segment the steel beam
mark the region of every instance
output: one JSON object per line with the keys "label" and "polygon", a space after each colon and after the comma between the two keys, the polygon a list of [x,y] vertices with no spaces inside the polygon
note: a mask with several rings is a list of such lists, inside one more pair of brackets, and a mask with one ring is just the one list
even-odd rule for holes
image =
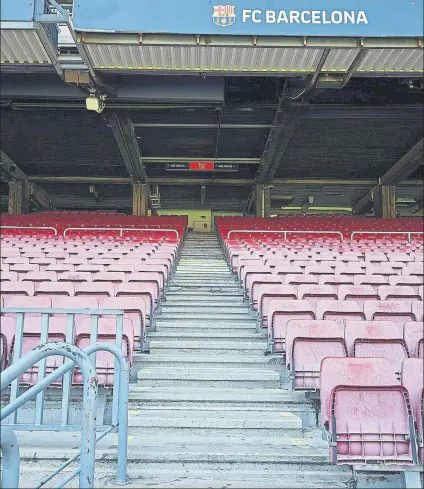
{"label": "steel beam", "polygon": [[128,172],[134,184],[135,183],[147,183],[147,177],[144,166],[142,162],[137,141],[134,132],[130,119],[121,119],[115,112],[107,118],[108,119]]}
{"label": "steel beam", "polygon": [[0,151],[1,181],[9,183],[9,213],[14,214],[20,214],[29,212],[30,199],[40,208],[46,209],[50,208],[51,202],[51,198],[45,191],[34,185],[12,160],[8,156],[4,151]]}
{"label": "steel beam", "polygon": [[368,211],[373,206],[373,194],[377,187],[386,186],[393,186],[399,183],[406,178],[423,164],[423,147],[424,137],[390,169],[380,178],[377,186],[371,191],[367,192],[357,203],[354,208],[356,214],[362,214]]}
{"label": "steel beam", "polygon": [[180,129],[178,128],[191,129],[216,129],[219,127],[222,129],[267,129],[273,126],[266,124],[221,124],[217,123],[193,124],[187,124],[153,123],[133,123],[133,127],[138,128],[173,128]]}
{"label": "steel beam", "polygon": [[[308,105],[305,113],[301,116],[310,119],[360,119],[385,120],[389,119],[404,120],[413,120],[422,121],[424,113],[424,109],[422,105],[378,106],[374,107],[364,106],[362,107],[347,105],[316,104],[318,105]],[[306,109],[305,104],[293,104],[293,107],[300,105]]]}
{"label": "steel beam", "polygon": [[171,163],[185,163],[190,161],[205,162],[214,161],[215,163],[234,164],[247,164],[256,165],[260,163],[260,158],[207,158],[185,157],[162,157],[143,157],[143,163],[146,164]]}
{"label": "steel beam", "polygon": [[263,153],[257,179],[258,183],[270,182],[273,178],[278,168],[284,157],[285,152],[294,133],[300,122],[300,116],[303,112],[304,104],[300,104],[294,109],[290,101],[283,95],[279,104],[273,126],[270,132],[269,138]]}
{"label": "steel beam", "polygon": [[340,87],[341,88],[345,87],[355,73],[362,62],[365,58],[368,53],[369,52],[365,49],[359,49],[357,54],[356,55],[347,72],[343,77],[343,81]]}
{"label": "steel beam", "polygon": [[[168,185],[180,184],[187,185],[228,185],[239,186],[252,185],[255,181],[252,179],[247,179],[195,178],[150,177],[149,180],[149,184],[161,185],[159,184]],[[90,177],[68,176],[32,176],[28,179],[33,182],[58,183],[79,184],[83,183],[88,184],[102,184],[109,185],[113,184],[120,185],[131,184],[132,182],[131,178],[113,177]]]}

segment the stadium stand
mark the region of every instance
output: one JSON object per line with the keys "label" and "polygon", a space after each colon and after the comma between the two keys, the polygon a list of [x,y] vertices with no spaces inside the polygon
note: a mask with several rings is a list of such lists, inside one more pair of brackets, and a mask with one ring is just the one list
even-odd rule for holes
{"label": "stadium stand", "polygon": [[[102,214],[90,218],[90,226],[68,214],[45,213],[32,221],[29,216],[12,221],[26,229],[2,233],[0,254],[2,263],[1,282],[2,328],[0,340],[2,370],[44,341],[67,341],[83,349],[96,342],[119,344],[133,372],[132,381],[138,380],[129,400],[144,407],[128,410],[131,427],[140,426],[145,415],[147,432],[169,433],[172,450],[181,449],[180,430],[192,430],[197,443],[205,443],[206,436],[218,437],[231,431],[233,437],[265,436],[271,445],[260,455],[266,459],[276,457],[281,465],[295,463],[275,453],[289,435],[300,457],[313,455],[318,484],[329,484],[324,468],[328,462],[341,469],[333,474],[335,487],[347,484],[345,468],[354,476],[360,471],[408,474],[422,471],[422,416],[423,404],[422,359],[424,354],[423,309],[423,277],[416,266],[423,251],[422,237],[386,239],[373,235],[352,240],[351,233],[386,230],[387,222],[361,219],[320,219],[254,220],[234,218],[216,218],[218,236],[227,264],[222,260],[218,240],[213,236],[185,236],[185,222],[179,218],[146,219],[138,223],[115,215],[110,236]],[[116,366],[111,352],[96,352],[97,383],[108,393],[116,390]],[[36,384],[41,369],[46,376],[65,364],[61,356],[51,356],[41,367],[36,365],[21,374],[20,385],[28,389]],[[319,445],[303,456],[295,437],[299,433]],[[82,372],[76,367],[69,381],[74,393],[82,384]],[[389,278],[414,276],[414,283],[389,283]],[[152,404],[162,398],[168,402],[153,415]],[[118,339],[118,324],[115,311],[122,313],[122,339]],[[22,307],[28,309],[23,316],[22,339],[17,338]],[[44,312],[50,311],[48,333],[43,331]],[[65,392],[65,380],[59,379],[53,385],[56,390]],[[41,229],[27,231],[33,223],[49,228],[44,235]],[[69,337],[68,317],[73,316],[73,337]],[[417,228],[404,220],[405,232],[414,232]],[[278,384],[278,394],[264,389]],[[315,427],[315,409],[318,405],[319,417]],[[274,402],[285,406],[274,412]],[[222,411],[215,403],[225,399]],[[178,406],[183,406],[186,418],[182,418]],[[161,231],[140,230],[152,226]],[[307,228],[316,233],[299,233]],[[97,317],[94,334],[92,317]],[[288,227],[294,234],[283,235]],[[320,439],[320,428],[326,441]],[[202,409],[209,414],[203,419]]]}

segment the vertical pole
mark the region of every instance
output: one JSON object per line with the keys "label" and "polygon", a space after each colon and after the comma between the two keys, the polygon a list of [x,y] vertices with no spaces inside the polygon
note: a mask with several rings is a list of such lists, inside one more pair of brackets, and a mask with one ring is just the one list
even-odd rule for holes
{"label": "vertical pole", "polygon": [[9,191],[8,214],[24,214],[29,212],[30,193],[30,189],[28,184],[24,181],[20,180],[10,181],[8,185],[9,187]]}
{"label": "vertical pole", "polygon": [[20,454],[18,441],[14,433],[9,429],[2,427],[1,430],[0,442],[2,454],[2,458],[1,462],[2,468],[1,487],[4,489],[14,489],[19,487],[20,463]]}
{"label": "vertical pole", "polygon": [[133,183],[132,187],[133,189],[133,215],[138,216],[148,216],[148,186],[145,184],[137,183]]}
{"label": "vertical pole", "polygon": [[264,197],[264,216],[262,217],[268,218],[270,217],[271,209],[271,188],[267,186],[264,189],[263,193]]}
{"label": "vertical pole", "polygon": [[265,212],[264,211],[264,185],[260,184],[259,184],[255,186],[255,217],[264,217]]}
{"label": "vertical pole", "polygon": [[378,185],[374,190],[373,194],[374,208],[374,212],[376,217],[381,218],[396,218],[396,194],[394,186],[388,186]]}

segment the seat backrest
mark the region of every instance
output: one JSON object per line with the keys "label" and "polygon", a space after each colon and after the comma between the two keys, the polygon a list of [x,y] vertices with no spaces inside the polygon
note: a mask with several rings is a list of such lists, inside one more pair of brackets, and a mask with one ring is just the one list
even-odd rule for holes
{"label": "seat backrest", "polygon": [[58,275],[58,281],[63,282],[75,282],[73,283],[82,282],[91,282],[92,280],[92,276],[91,272],[79,272],[74,271],[70,272],[64,272]]}
{"label": "seat backrest", "polygon": [[399,299],[405,302],[412,303],[413,299],[421,300],[419,294],[410,286],[395,286],[388,285],[384,286],[380,286],[378,290],[379,295],[382,300],[395,300]]}
{"label": "seat backrest", "polygon": [[3,271],[2,269],[0,276],[0,280],[1,282],[8,281],[17,282],[18,280],[18,273],[13,271]]}
{"label": "seat backrest", "polygon": [[409,355],[408,349],[402,333],[394,322],[388,321],[347,321],[345,329],[345,336],[350,356],[361,357],[383,357],[388,359],[396,368],[396,372],[400,372],[402,363]]}
{"label": "seat backrest", "polygon": [[331,405],[331,394],[336,386],[369,387],[375,387],[397,385],[398,381],[393,367],[389,360],[385,358],[333,358],[329,357],[322,360],[320,372],[320,389],[321,411],[321,419],[322,425],[329,425],[332,410]]}
{"label": "seat backrest", "polygon": [[84,264],[76,266],[75,270],[78,272],[90,272],[94,274],[99,272],[103,272],[105,268],[104,265],[103,265]]}
{"label": "seat backrest", "polygon": [[73,296],[75,291],[73,283],[69,282],[41,282],[38,287],[34,294],[38,296],[41,295],[45,295],[52,296],[56,295],[67,296]]}
{"label": "seat backrest", "polygon": [[94,274],[92,278],[93,283],[94,282],[104,282],[121,283],[126,281],[127,279],[126,274],[123,272],[112,272],[108,271],[106,272],[99,272]]}
{"label": "seat backrest", "polygon": [[377,265],[370,265],[366,267],[366,275],[386,275],[384,276],[396,275],[396,273],[390,265],[390,264],[381,264]]}
{"label": "seat backrest", "polygon": [[134,265],[126,264],[120,264],[120,262],[113,264],[108,267],[108,273],[113,272],[122,272],[126,273],[126,274],[135,272],[135,268]]}
{"label": "seat backrest", "polygon": [[119,284],[117,288],[116,297],[141,297],[145,298],[146,308],[146,313],[149,317],[152,314],[155,307],[155,301],[156,289],[154,285],[149,283],[131,282],[127,282],[125,283]]}
{"label": "seat backrest", "polygon": [[[99,309],[99,302],[96,297],[74,296],[69,297],[63,296],[52,296],[51,299],[52,307],[59,309],[93,309],[91,310]],[[59,313],[55,313],[55,316],[60,314]]]}
{"label": "seat backrest", "polygon": [[298,298],[295,290],[293,286],[281,284],[263,284],[259,285],[257,298],[258,304],[258,311],[260,315],[266,317],[270,300],[281,299],[294,300]]}
{"label": "seat backrest", "polygon": [[415,275],[420,277],[424,277],[424,271],[422,265],[419,263],[414,262],[412,263],[408,263],[407,266],[402,269],[402,275]]}
{"label": "seat backrest", "polygon": [[306,266],[305,269],[305,274],[316,275],[330,275],[334,274],[334,270],[330,265],[324,264],[322,265],[310,266]]}
{"label": "seat backrest", "polygon": [[45,269],[47,271],[51,271],[60,274],[64,272],[69,272],[74,270],[74,265],[70,264],[56,263],[58,264],[52,264],[48,265]]}
{"label": "seat backrest", "polygon": [[406,253],[396,252],[388,252],[387,255],[389,262],[401,262],[405,263],[414,261],[414,257]]}
{"label": "seat backrest", "polygon": [[9,281],[5,281],[1,283],[0,291],[2,296],[10,295],[14,295],[33,296],[35,289],[35,284],[32,282],[25,282],[19,281],[15,282]]}
{"label": "seat backrest", "polygon": [[22,278],[23,281],[40,282],[57,282],[58,278],[57,273],[53,271],[42,271],[36,272],[30,271],[32,272],[27,272]]}
{"label": "seat backrest", "polygon": [[275,274],[285,276],[283,275],[292,274],[302,274],[302,269],[301,267],[296,265],[282,266],[278,266],[274,267],[273,272]]}
{"label": "seat backrest", "polygon": [[408,347],[409,352],[411,357],[419,357],[419,347],[420,343],[424,338],[424,325],[422,321],[409,321],[405,322],[403,336]]}
{"label": "seat backrest", "polygon": [[411,309],[411,305],[398,300],[396,301],[381,301],[366,301],[364,304],[364,311],[366,319],[370,321],[375,320],[379,321],[384,320],[390,320],[396,322],[400,331],[403,331],[403,326],[405,322],[416,319]]}
{"label": "seat backrest", "polygon": [[250,293],[250,299],[252,303],[256,305],[258,298],[259,289],[261,285],[266,285],[270,284],[271,285],[278,286],[282,284],[280,277],[274,274],[253,274],[247,277],[247,282],[246,286],[249,287]]}
{"label": "seat backrest", "polygon": [[317,319],[327,320],[331,319],[342,324],[349,320],[365,320],[365,316],[360,305],[356,301],[342,300],[333,301],[323,300],[319,300],[317,303],[316,315]]}
{"label": "seat backrest", "polygon": [[284,284],[288,285],[292,285],[311,284],[313,285],[318,283],[318,276],[316,275],[310,275],[295,273],[294,274],[290,273],[288,274],[280,276]]}
{"label": "seat backrest", "polygon": [[389,261],[385,253],[377,252],[365,252],[364,257],[365,255],[365,262],[376,263],[385,262]]}
{"label": "seat backrest", "polygon": [[163,275],[157,272],[151,272],[146,271],[142,272],[136,272],[131,274],[127,276],[127,282],[130,283],[134,282],[143,283],[150,283],[155,285],[156,291],[156,297],[158,297],[163,289],[164,288]]}
{"label": "seat backrest", "polygon": [[338,291],[338,300],[354,300],[361,305],[364,301],[369,300],[378,300],[380,297],[371,285],[340,285]]}
{"label": "seat backrest", "polygon": [[339,285],[345,284],[349,284],[353,285],[354,281],[354,276],[352,275],[320,275],[318,278],[318,284],[323,285],[333,285],[337,287],[337,289]]}
{"label": "seat backrest", "polygon": [[[286,365],[289,369],[292,363],[294,342],[296,338],[326,339],[339,338],[344,340],[344,326],[332,321],[314,320],[304,320],[292,319],[287,323],[286,342]],[[309,363],[316,363],[316,355],[312,355],[308,351]],[[331,350],[327,350],[328,356],[336,356],[331,354]],[[318,366],[318,374],[319,372],[319,365]]]}
{"label": "seat backrest", "polygon": [[332,300],[337,300],[337,293],[332,285],[300,284],[298,288],[298,298],[307,300],[311,303],[315,303],[319,300],[323,299]]}

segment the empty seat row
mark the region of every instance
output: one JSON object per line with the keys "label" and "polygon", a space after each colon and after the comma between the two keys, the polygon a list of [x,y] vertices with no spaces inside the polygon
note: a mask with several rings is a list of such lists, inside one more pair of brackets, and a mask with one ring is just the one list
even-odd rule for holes
{"label": "empty seat row", "polygon": [[388,359],[399,374],[403,361],[411,357],[416,357],[424,359],[424,338],[423,323],[413,322],[406,322],[402,332],[393,321],[348,321],[344,324],[326,320],[290,320],[287,325],[285,346],[286,350],[286,366],[292,382],[293,390],[319,390],[319,377],[321,361],[327,357],[383,357]]}
{"label": "empty seat row", "polygon": [[351,300],[320,300],[315,303],[311,303],[306,300],[290,300],[272,299],[268,305],[266,324],[263,320],[261,326],[268,329],[268,342],[272,350],[276,352],[282,352],[286,350],[285,343],[288,322],[293,319],[309,319],[330,320],[342,324],[352,320],[361,321],[378,321],[391,320],[398,326],[399,331],[403,331],[405,323],[413,321],[423,322],[423,301],[416,301],[410,304],[399,301],[366,301],[362,304]]}

